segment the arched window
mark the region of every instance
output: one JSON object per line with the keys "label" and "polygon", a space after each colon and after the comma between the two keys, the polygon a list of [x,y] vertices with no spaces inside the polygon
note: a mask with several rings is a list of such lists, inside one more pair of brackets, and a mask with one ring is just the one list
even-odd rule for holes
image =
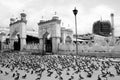
{"label": "arched window", "polygon": [[71,43],[72,41],[72,40],[70,36],[67,36],[65,40],[65,43]]}

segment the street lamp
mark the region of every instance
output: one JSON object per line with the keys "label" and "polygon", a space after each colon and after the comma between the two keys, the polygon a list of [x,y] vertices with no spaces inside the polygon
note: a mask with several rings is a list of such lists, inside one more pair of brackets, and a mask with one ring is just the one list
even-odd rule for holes
{"label": "street lamp", "polygon": [[77,11],[76,6],[73,11],[73,13],[75,16],[75,25],[76,37],[76,54],[78,54],[78,50],[77,39],[78,35],[77,34],[77,20],[76,16],[78,12],[78,9]]}

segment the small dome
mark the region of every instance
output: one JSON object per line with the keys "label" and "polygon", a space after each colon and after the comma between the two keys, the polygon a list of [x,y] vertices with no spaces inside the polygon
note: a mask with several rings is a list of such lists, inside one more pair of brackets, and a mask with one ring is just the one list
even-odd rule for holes
{"label": "small dome", "polygon": [[60,18],[57,16],[53,16],[52,19],[54,20],[58,20]]}
{"label": "small dome", "polygon": [[19,14],[22,16],[20,17],[26,17],[26,14],[24,13]]}
{"label": "small dome", "polygon": [[15,19],[14,18],[10,18],[10,21],[15,21]]}
{"label": "small dome", "polygon": [[40,20],[40,22],[45,22],[45,20]]}
{"label": "small dome", "polygon": [[111,16],[114,16],[113,12],[112,14],[111,12]]}

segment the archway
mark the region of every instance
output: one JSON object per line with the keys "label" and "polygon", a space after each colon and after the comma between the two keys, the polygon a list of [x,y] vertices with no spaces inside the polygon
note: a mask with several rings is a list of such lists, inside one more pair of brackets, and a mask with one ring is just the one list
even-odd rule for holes
{"label": "archway", "polygon": [[20,35],[18,34],[16,35],[17,39],[15,39],[14,44],[14,50],[16,51],[20,51]]}
{"label": "archway", "polygon": [[[10,19],[10,25],[9,23],[10,29],[10,46],[12,50],[23,50],[26,44],[26,23],[27,25],[26,14],[25,13],[21,13],[20,15],[21,19],[17,20],[16,20],[13,18]],[[19,36],[16,35],[19,33]],[[17,36],[17,37],[16,38],[16,36]]]}
{"label": "archway", "polygon": [[21,48],[20,41],[20,35],[18,30],[14,30],[14,31],[10,33],[10,38],[12,39],[13,49],[13,50],[18,51],[20,51],[20,46]]}
{"label": "archway", "polygon": [[43,44],[44,42],[43,47],[45,49],[42,49],[46,52],[52,52],[52,38],[51,38],[49,33],[47,31],[43,36]]}
{"label": "archway", "polygon": [[0,51],[2,48],[2,44],[0,40]]}
{"label": "archway", "polygon": [[65,43],[71,43],[72,41],[72,40],[70,36],[67,36],[65,40]]}

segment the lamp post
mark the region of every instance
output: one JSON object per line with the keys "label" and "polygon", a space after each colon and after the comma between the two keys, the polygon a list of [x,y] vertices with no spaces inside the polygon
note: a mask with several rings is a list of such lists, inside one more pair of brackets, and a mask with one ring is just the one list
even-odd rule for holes
{"label": "lamp post", "polygon": [[77,34],[77,20],[76,16],[78,12],[78,9],[77,11],[76,6],[73,11],[73,13],[75,17],[75,25],[76,37],[76,54],[78,54],[78,50],[77,39],[78,35]]}

